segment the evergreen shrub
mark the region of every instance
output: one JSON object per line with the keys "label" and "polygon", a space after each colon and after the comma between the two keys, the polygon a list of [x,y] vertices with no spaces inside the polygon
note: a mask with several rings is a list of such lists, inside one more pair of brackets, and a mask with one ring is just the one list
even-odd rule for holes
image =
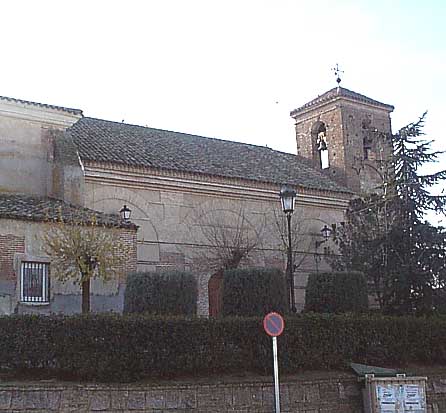
{"label": "evergreen shrub", "polygon": [[[93,315],[57,316],[20,315],[0,317],[0,373],[17,374],[28,379],[44,377],[87,381],[122,382],[161,378],[217,376],[224,374],[271,374],[272,354],[271,338],[263,331],[262,317],[210,319],[148,316],[136,314],[126,315],[99,314]],[[278,339],[280,347],[279,367],[282,374],[295,374],[301,370],[338,370],[348,368],[349,362],[390,367],[403,367],[408,364],[433,365],[446,365],[446,317],[417,318],[413,317],[388,317],[365,314],[346,314],[336,315],[308,313],[301,315],[285,316],[285,330]]]}
{"label": "evergreen shrub", "polygon": [[124,299],[124,313],[146,313],[156,315],[178,315],[191,316],[196,314],[197,306],[197,283],[195,278],[191,273],[185,272],[173,271],[159,273],[141,272],[130,274],[127,280],[127,284]]}
{"label": "evergreen shrub", "polygon": [[273,268],[249,268],[245,269],[238,269],[226,270],[223,275],[222,316],[241,316],[245,317],[256,316],[265,316],[268,312],[275,311],[283,314],[287,311],[286,284],[284,274],[280,270]]}
{"label": "evergreen shrub", "polygon": [[368,303],[367,282],[363,273],[351,271],[353,272],[330,272],[310,274],[308,280],[305,298],[305,311],[309,311],[321,313],[365,312],[368,308]]}

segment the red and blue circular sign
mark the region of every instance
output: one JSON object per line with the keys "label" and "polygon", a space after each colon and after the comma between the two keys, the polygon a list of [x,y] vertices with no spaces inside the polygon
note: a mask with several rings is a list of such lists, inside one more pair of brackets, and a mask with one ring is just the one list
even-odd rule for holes
{"label": "red and blue circular sign", "polygon": [[284,329],[284,325],[285,325],[283,317],[278,313],[274,312],[272,312],[267,314],[264,318],[263,323],[264,329],[267,334],[272,337],[276,337],[281,335]]}

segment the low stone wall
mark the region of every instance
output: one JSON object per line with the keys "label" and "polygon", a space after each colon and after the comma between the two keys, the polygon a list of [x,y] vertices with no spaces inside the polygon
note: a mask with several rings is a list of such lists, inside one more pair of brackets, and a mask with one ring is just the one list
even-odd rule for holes
{"label": "low stone wall", "polygon": [[[117,412],[184,413],[188,412],[205,413],[235,412],[240,413],[269,413],[274,411],[274,396],[272,383],[264,381],[236,383],[155,385],[88,385],[62,384],[48,382],[36,383],[0,383],[0,412]],[[333,377],[326,379],[321,379],[286,381],[281,383],[281,413],[363,413],[362,406],[361,386],[354,377]],[[429,380],[428,393],[429,413],[446,413],[446,379],[438,376]]]}

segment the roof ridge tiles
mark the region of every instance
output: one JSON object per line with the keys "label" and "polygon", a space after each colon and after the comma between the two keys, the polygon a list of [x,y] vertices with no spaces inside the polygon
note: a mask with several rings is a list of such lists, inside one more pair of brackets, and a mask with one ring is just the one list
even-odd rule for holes
{"label": "roof ridge tiles", "polygon": [[208,140],[221,142],[225,142],[238,145],[248,146],[256,148],[261,148],[268,149],[275,152],[296,156],[296,155],[286,152],[274,149],[269,147],[265,145],[259,145],[251,143],[247,143],[239,141],[235,141],[223,138],[217,137],[212,137],[191,133],[159,128],[141,125],[136,124],[132,123],[120,122],[111,120],[103,119],[87,116],[83,116],[83,119],[102,122],[119,125],[140,128],[147,130],[156,131],[163,133],[170,133],[175,134]]}

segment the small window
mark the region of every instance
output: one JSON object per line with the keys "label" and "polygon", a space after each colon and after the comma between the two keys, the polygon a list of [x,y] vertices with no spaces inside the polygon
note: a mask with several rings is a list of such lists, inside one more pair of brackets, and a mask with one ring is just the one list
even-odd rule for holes
{"label": "small window", "polygon": [[22,262],[21,265],[20,292],[20,298],[22,302],[37,303],[45,303],[49,302],[49,278],[48,276],[49,264],[40,262],[31,262]]}
{"label": "small window", "polygon": [[373,142],[369,135],[365,135],[363,139],[363,158],[364,160],[368,160],[371,159],[371,155],[372,147]]}

